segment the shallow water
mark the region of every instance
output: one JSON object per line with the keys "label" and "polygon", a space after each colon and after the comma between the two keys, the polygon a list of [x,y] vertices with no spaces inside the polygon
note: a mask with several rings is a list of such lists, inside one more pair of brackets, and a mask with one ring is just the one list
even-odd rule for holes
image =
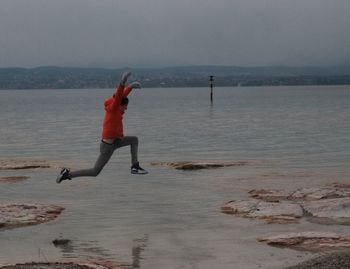
{"label": "shallow water", "polygon": [[[273,232],[314,230],[350,233],[346,226],[326,226],[303,222],[298,225],[268,225],[262,222],[238,218],[220,213],[220,206],[229,200],[246,198],[248,190],[255,188],[274,188],[295,189],[300,187],[320,185],[332,182],[348,182],[350,174],[350,86],[329,86],[325,87],[298,87],[214,88],[214,104],[209,102],[209,90],[205,88],[143,89],[132,93],[129,107],[124,119],[125,135],[137,135],[140,141],[139,156],[142,165],[151,172],[145,176],[130,175],[130,156],[128,147],[118,150],[100,175],[95,179],[82,178],[58,185],[54,181],[59,169],[43,169],[20,171],[1,171],[0,176],[31,176],[29,180],[13,184],[0,184],[0,202],[38,202],[59,204],[67,208],[56,221],[40,225],[10,230],[0,230],[0,263],[47,260],[100,258],[131,263],[133,268],[250,268],[283,268],[311,255],[291,250],[273,248],[257,242],[256,238]],[[0,159],[24,159],[47,160],[55,166],[86,167],[93,164],[98,152],[104,99],[114,92],[110,89],[98,90],[34,90],[0,91]],[[247,166],[195,171],[182,171],[150,165],[151,162],[181,160],[252,160]],[[56,248],[51,242],[57,238],[71,239],[71,243]]]}

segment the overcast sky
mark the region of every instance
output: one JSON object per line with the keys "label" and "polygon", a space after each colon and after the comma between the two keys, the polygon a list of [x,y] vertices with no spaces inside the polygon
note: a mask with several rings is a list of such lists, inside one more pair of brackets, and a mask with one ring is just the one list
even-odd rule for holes
{"label": "overcast sky", "polygon": [[61,66],[108,67],[155,67],[181,65],[232,65],[247,66],[280,65],[298,66],[311,65],[332,65],[350,63],[350,0],[0,0],[0,67],[30,67],[52,65]]}

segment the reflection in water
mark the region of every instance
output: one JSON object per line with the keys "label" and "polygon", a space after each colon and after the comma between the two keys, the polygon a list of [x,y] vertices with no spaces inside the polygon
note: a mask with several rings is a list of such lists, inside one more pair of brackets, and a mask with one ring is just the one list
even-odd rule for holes
{"label": "reflection in water", "polygon": [[[128,112],[129,132],[140,136],[142,140],[142,159],[146,167],[149,162],[201,160],[213,161],[264,160],[263,164],[255,164],[244,167],[188,172],[154,167],[152,172],[142,180],[136,180],[127,169],[130,163],[128,148],[121,150],[97,180],[80,180],[59,185],[52,183],[59,171],[48,169],[28,170],[25,174],[33,179],[16,185],[0,184],[0,198],[1,202],[34,200],[47,204],[55,203],[64,205],[68,210],[59,220],[47,225],[1,232],[0,241],[0,262],[5,263],[25,259],[37,251],[38,244],[52,260],[72,256],[84,259],[90,255],[107,260],[126,259],[130,267],[147,269],[162,268],[165,263],[170,268],[189,268],[214,267],[219,269],[234,268],[271,268],[271,261],[276,265],[295,262],[297,254],[260,247],[251,256],[252,248],[257,244],[253,238],[260,237],[265,230],[257,223],[228,217],[220,213],[220,206],[229,200],[246,198],[246,190],[265,188],[290,189],[318,186],[334,182],[345,183],[350,173],[350,120],[350,87],[285,87],[215,88],[215,100],[211,106],[207,88],[150,89],[133,97],[132,109]],[[0,125],[7,127],[0,130],[0,146],[1,158],[34,160],[41,159],[64,166],[73,162],[75,167],[86,167],[96,160],[104,99],[112,89],[70,90],[32,90],[23,98],[23,91],[0,91]],[[71,242],[54,248],[51,242],[57,231],[63,231]],[[134,238],[141,238],[140,229],[149,233],[149,241],[146,249]],[[15,172],[1,171],[1,177],[18,176]],[[174,242],[168,231],[182,239],[182,243]],[[278,257],[278,261],[265,258],[271,254]],[[307,228],[307,223],[303,223],[300,229]],[[150,234],[157,240],[150,242]]]}
{"label": "reflection in water", "polygon": [[[112,260],[114,255],[109,250],[102,248],[98,246],[98,241],[85,241],[73,240],[60,238],[53,240],[52,244],[53,243],[56,248],[58,248],[61,250],[63,258],[67,258],[74,259],[83,257],[86,258],[99,260],[103,259],[107,259]],[[147,246],[148,242],[148,235],[144,235],[144,237],[133,240],[132,255],[132,268],[140,268],[141,260],[143,259],[141,254]]]}
{"label": "reflection in water", "polygon": [[58,238],[60,239],[56,239],[52,242],[56,248],[60,248],[63,254],[68,253],[73,253],[74,249],[74,247],[72,245],[72,241],[68,239]]}
{"label": "reflection in water", "polygon": [[61,239],[54,239],[53,243],[55,247],[60,249],[62,253],[63,258],[77,258],[81,257],[90,258],[110,258],[113,256],[111,252],[110,251],[99,246],[98,245],[98,241],[85,241],[87,242],[77,240]]}
{"label": "reflection in water", "polygon": [[148,242],[148,235],[144,235],[144,237],[139,239],[134,239],[133,241],[134,245],[132,249],[132,256],[133,260],[132,264],[133,268],[140,268],[140,263],[142,259],[141,253],[144,251],[147,246]]}

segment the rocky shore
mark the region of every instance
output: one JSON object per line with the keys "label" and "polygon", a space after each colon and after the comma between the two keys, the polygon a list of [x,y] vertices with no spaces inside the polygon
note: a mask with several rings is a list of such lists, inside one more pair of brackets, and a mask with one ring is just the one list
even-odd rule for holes
{"label": "rocky shore", "polygon": [[[13,229],[33,225],[37,225],[55,220],[66,209],[58,205],[49,204],[13,202],[15,203],[0,203],[0,231],[7,229]],[[89,262],[83,261],[69,261],[61,260],[53,262],[33,262],[5,265],[0,267],[2,269],[105,269],[126,268],[130,268],[130,265],[102,259],[90,257]],[[31,178],[29,176],[17,175],[18,171],[36,171],[40,172],[41,169],[51,168],[56,169],[58,165],[53,165],[47,161],[31,160],[0,160],[0,172],[6,172],[7,176],[0,176],[0,184],[5,184],[20,183]],[[56,239],[52,242],[55,247],[71,243],[70,240]],[[15,175],[8,175],[9,173]]]}
{"label": "rocky shore", "polygon": [[103,267],[94,267],[86,265],[83,265],[71,263],[27,263],[25,264],[19,264],[11,265],[0,267],[2,269],[103,269]]}
{"label": "rocky shore", "polygon": [[34,225],[54,220],[60,215],[64,208],[56,205],[28,204],[0,204],[0,228],[5,228],[9,229],[23,226]]}
{"label": "rocky shore", "polygon": [[258,242],[263,242],[271,246],[282,247],[286,247],[291,248],[296,250],[316,252],[327,251],[332,250],[330,251],[339,250],[350,249],[350,236],[335,234],[337,233],[317,232],[301,232],[297,233],[286,233],[277,235],[269,236],[258,238]]}
{"label": "rocky shore", "polygon": [[210,169],[214,168],[231,167],[235,167],[244,166],[250,164],[257,163],[257,161],[204,161],[180,161],[178,162],[152,162],[151,165],[156,166],[164,166],[173,168],[179,170],[191,170]]}
{"label": "rocky shore", "polygon": [[47,168],[51,168],[51,165],[45,161],[40,161],[32,160],[28,161],[24,160],[0,160],[0,171],[3,170],[17,170],[30,169]]}
{"label": "rocky shore", "polygon": [[33,262],[13,264],[8,265],[0,266],[0,269],[116,269],[123,268],[121,269],[136,268],[130,264],[111,261],[103,259],[93,258],[88,258],[88,262],[74,259],[73,261],[65,262],[67,261],[51,262]]}
{"label": "rocky shore", "polygon": [[338,184],[331,184],[333,185],[323,187],[303,188],[290,192],[282,190],[252,190],[248,192],[252,199],[239,201],[233,200],[228,202],[221,207],[221,211],[227,214],[231,214],[242,217],[260,219],[268,223],[298,223],[301,218],[314,222],[322,224],[340,224],[345,225],[350,224],[350,185]]}
{"label": "rocky shore", "polygon": [[326,254],[316,257],[301,263],[294,266],[288,267],[284,269],[346,269],[350,268],[350,251],[340,251],[342,252],[338,252]]}
{"label": "rocky shore", "polygon": [[0,177],[0,183],[15,183],[24,181],[30,178],[29,176],[9,176],[7,177]]}
{"label": "rocky shore", "polygon": [[[298,189],[294,191],[288,192],[284,190],[252,190],[248,192],[251,199],[247,200],[234,201],[229,201],[220,208],[223,213],[230,214],[240,217],[263,220],[267,223],[290,224],[298,225],[299,221],[302,219],[320,224],[333,225],[331,224],[350,225],[350,185],[336,183],[326,186]],[[350,236],[347,235],[321,231],[304,231],[306,232],[283,233],[257,238],[258,241],[275,247],[286,248],[317,253],[327,251],[332,251],[343,250],[339,252],[317,257],[294,266],[287,269],[329,269],[350,268]]]}
{"label": "rocky shore", "polygon": [[[227,214],[242,218],[248,218],[267,224],[298,225],[302,222],[309,222],[324,225],[350,225],[350,185],[334,183],[330,185],[296,189],[292,191],[288,191],[281,189],[254,189],[247,192],[248,199],[242,200],[231,200],[221,206],[221,212]],[[327,269],[350,268],[350,236],[346,234],[329,232],[325,228],[320,231],[299,231],[302,229],[293,229],[294,232],[276,233],[272,230],[270,235],[262,235],[256,238],[258,244],[265,244],[269,247],[289,248],[294,250],[316,253],[327,253],[286,269]],[[0,203],[0,229],[11,229],[31,225],[35,225],[55,220],[63,211],[63,207],[56,205],[48,205],[37,203],[19,203]],[[130,268],[131,264],[125,264],[103,260],[99,260],[89,263],[58,260],[58,262],[14,264],[0,267],[0,269],[103,269]],[[238,167],[260,163],[256,161],[182,161],[180,162],[159,162],[151,163],[152,165],[169,167],[174,169],[191,171],[195,170],[228,167]],[[14,170],[33,169],[45,169],[53,166],[49,163],[41,161],[13,161],[0,161],[0,172],[6,170],[6,176],[0,177],[0,184],[19,183],[31,177],[18,175],[8,176],[8,170]],[[71,240],[59,238],[52,242],[55,247],[69,245]]]}

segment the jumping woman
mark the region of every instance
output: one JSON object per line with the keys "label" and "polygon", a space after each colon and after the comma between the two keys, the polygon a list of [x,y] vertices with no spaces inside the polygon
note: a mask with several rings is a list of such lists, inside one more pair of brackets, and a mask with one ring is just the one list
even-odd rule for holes
{"label": "jumping woman", "polygon": [[138,82],[134,82],[125,87],[128,78],[132,73],[127,72],[122,75],[121,81],[114,95],[106,100],[104,104],[105,108],[105,114],[103,124],[102,139],[100,145],[100,154],[93,168],[73,171],[66,168],[62,169],[56,180],[57,183],[61,183],[64,180],[70,180],[77,177],[96,177],[107,163],[113,154],[114,151],[119,148],[130,145],[131,153],[131,174],[147,174],[148,172],[144,169],[140,167],[138,160],[138,138],[135,136],[124,136],[123,127],[123,115],[127,109],[129,101],[128,96],[132,89],[141,88],[141,84]]}

